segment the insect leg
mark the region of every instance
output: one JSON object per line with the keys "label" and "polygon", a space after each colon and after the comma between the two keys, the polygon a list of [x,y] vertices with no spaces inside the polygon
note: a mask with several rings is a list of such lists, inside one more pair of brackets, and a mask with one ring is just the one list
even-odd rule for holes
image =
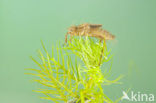
{"label": "insect leg", "polygon": [[68,32],[65,36],[65,43],[67,43],[68,36]]}
{"label": "insect leg", "polygon": [[103,42],[104,40],[103,49],[106,49],[106,40],[104,38]]}
{"label": "insect leg", "polygon": [[[101,51],[101,55],[100,55],[99,67],[102,61],[102,57],[104,56],[104,50],[106,49],[106,40],[105,39],[103,39],[103,47]],[[101,41],[101,40],[100,41]],[[101,42],[102,43],[102,42]]]}
{"label": "insect leg", "polygon": [[65,38],[65,43],[63,45],[64,47],[67,42],[68,33],[66,33]]}
{"label": "insect leg", "polygon": [[70,39],[69,42],[70,40],[70,44],[73,36],[74,35],[70,35]]}

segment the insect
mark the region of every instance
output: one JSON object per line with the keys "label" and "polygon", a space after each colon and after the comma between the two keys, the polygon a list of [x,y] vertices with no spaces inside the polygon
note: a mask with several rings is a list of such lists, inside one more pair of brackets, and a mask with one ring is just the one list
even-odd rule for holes
{"label": "insect", "polygon": [[65,43],[67,43],[67,38],[69,34],[70,36],[70,42],[72,38],[72,36],[84,36],[95,37],[99,39],[101,40],[99,41],[104,41],[103,49],[101,51],[100,59],[99,64],[100,66],[102,59],[102,58],[104,54],[104,48],[106,47],[105,43],[106,45],[105,41],[108,40],[112,40],[116,37],[109,32],[103,29],[102,28],[102,24],[95,24],[83,23],[85,24],[76,25],[78,26],[73,26],[69,27],[67,34],[65,36]]}
{"label": "insect", "polygon": [[102,24],[95,24],[83,23],[85,24],[76,25],[78,26],[73,26],[69,27],[68,31],[65,37],[65,43],[67,43],[67,38],[69,34],[70,36],[70,40],[71,42],[72,36],[84,36],[95,37],[101,40],[112,40],[116,37],[109,32],[103,29],[102,28]]}

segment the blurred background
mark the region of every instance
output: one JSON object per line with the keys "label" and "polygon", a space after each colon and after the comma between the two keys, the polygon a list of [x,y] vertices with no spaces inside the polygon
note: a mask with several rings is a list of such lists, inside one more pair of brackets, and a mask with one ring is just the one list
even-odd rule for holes
{"label": "blurred background", "polygon": [[120,80],[123,84],[118,85],[116,84],[110,86],[106,86],[105,93],[114,100],[122,96],[122,91],[130,88],[135,92],[148,93],[153,93],[156,97],[156,84],[155,79],[156,65],[155,61],[156,55],[156,46],[155,48],[156,40],[156,0],[0,0],[0,103],[51,103],[51,101],[46,100],[42,100],[38,97],[41,95],[31,91],[35,89],[40,87],[36,84],[29,81],[34,78],[31,76],[23,74],[29,71],[23,69],[31,67],[37,68],[37,67],[28,56],[37,56],[37,50],[42,48],[40,41],[42,39],[47,49],[51,52],[51,46],[56,44],[59,41],[64,41],[64,37],[68,27],[74,25],[84,23],[90,23],[103,24],[103,28],[109,31],[116,36],[116,41],[108,42],[109,48],[111,48],[114,55],[113,60],[112,77],[108,78],[112,80],[121,74],[125,75],[124,79]]}

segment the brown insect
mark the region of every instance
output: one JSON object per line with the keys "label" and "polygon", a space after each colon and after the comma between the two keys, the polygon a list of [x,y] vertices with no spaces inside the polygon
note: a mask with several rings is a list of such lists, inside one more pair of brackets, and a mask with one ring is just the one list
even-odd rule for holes
{"label": "brown insect", "polygon": [[85,24],[81,24],[77,26],[72,26],[69,28],[67,33],[65,37],[65,43],[67,43],[67,36],[70,35],[70,42],[72,38],[72,36],[84,36],[95,37],[99,39],[100,39],[101,42],[103,39],[104,43],[103,48],[101,52],[100,60],[99,65],[101,64],[102,57],[104,53],[104,49],[106,46],[105,40],[112,40],[116,37],[109,32],[103,29],[102,28],[102,24],[95,24],[83,23]]}
{"label": "brown insect", "polygon": [[99,38],[101,40],[112,40],[116,37],[107,31],[103,29],[102,30],[102,25],[100,24],[93,24],[83,23],[85,24],[81,24],[77,26],[72,26],[69,28],[67,33],[65,37],[65,41],[67,44],[67,36],[70,35],[70,42],[72,37],[73,36],[86,36]]}

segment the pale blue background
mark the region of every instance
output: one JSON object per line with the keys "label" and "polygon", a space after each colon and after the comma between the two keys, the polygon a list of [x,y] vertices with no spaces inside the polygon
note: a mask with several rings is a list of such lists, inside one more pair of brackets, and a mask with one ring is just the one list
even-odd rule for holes
{"label": "pale blue background", "polygon": [[25,71],[24,68],[32,67],[36,67],[29,57],[31,55],[36,56],[37,54],[36,50],[41,48],[40,39],[42,39],[46,45],[46,47],[50,50],[53,43],[55,45],[57,41],[64,41],[64,36],[68,27],[74,24],[78,24],[86,22],[93,23],[98,23],[103,24],[103,27],[113,33],[117,37],[115,42],[109,42],[109,47],[112,48],[112,52],[114,55],[112,73],[111,80],[121,74],[125,74],[127,76],[121,80],[124,83],[121,85],[114,85],[105,87],[105,92],[114,100],[122,95],[122,90],[126,90],[130,87],[136,92],[140,91],[142,93],[152,93],[156,95],[156,85],[155,81],[156,65],[156,46],[155,48],[156,40],[156,0],[0,0],[0,103],[51,103],[46,100],[42,100],[37,97],[40,95],[31,91],[39,86],[29,81],[33,78],[30,76],[24,75]]}

